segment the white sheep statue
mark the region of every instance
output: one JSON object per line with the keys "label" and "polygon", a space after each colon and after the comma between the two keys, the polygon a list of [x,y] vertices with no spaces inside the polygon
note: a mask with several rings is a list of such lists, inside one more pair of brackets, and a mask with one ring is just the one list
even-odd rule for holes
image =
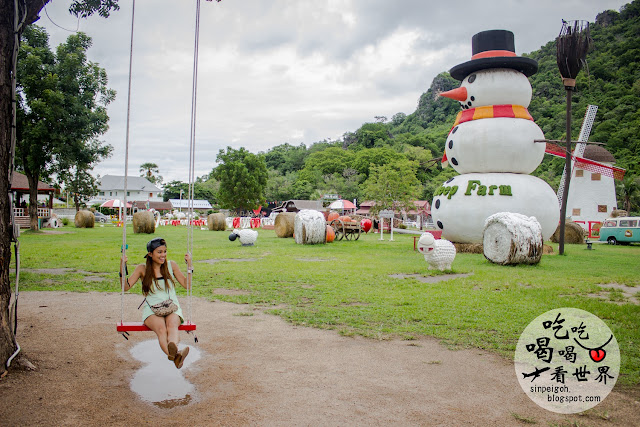
{"label": "white sheep statue", "polygon": [[438,269],[441,271],[450,270],[456,254],[456,248],[450,241],[441,239],[437,240],[431,233],[425,232],[421,236],[418,242],[418,251],[424,255],[425,260],[429,265],[429,270],[434,269]]}
{"label": "white sheep statue", "polygon": [[258,232],[254,230],[248,229],[241,229],[243,230],[234,229],[232,233],[228,236],[230,241],[235,241],[238,237],[242,246],[253,246],[256,241],[258,236]]}

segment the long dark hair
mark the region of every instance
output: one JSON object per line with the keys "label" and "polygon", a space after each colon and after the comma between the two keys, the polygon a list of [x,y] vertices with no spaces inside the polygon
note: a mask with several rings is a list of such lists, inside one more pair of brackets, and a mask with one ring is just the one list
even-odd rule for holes
{"label": "long dark hair", "polygon": [[[156,291],[152,285],[155,283],[155,287],[159,290],[163,289],[159,285],[153,269],[153,262],[152,257],[148,256],[146,259],[146,263],[145,272],[142,282],[142,291],[145,296]],[[160,265],[160,271],[165,283],[167,289],[174,287],[174,283],[169,272],[168,267],[168,263],[170,262],[167,258],[164,263]]]}

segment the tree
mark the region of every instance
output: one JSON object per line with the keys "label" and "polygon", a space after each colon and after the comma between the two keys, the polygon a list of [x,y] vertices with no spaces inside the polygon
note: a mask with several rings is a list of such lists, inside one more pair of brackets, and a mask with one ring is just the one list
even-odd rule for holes
{"label": "tree", "polygon": [[[16,152],[17,162],[29,180],[31,229],[37,230],[37,182],[42,178],[48,178],[51,173],[57,170],[63,175],[63,179],[80,190],[80,176],[86,185],[81,187],[91,192],[95,183],[86,182],[93,164],[110,154],[112,147],[103,145],[95,138],[108,130],[108,118],[106,107],[115,97],[115,92],[107,88],[107,73],[97,65],[87,60],[86,52],[91,45],[91,38],[81,32],[70,36],[65,43],[59,45],[54,55],[49,49],[47,32],[38,26],[30,26],[24,31],[18,66],[18,102]],[[69,176],[75,172],[75,177]]]}
{"label": "tree", "polygon": [[304,162],[307,155],[307,149],[305,145],[293,146],[287,143],[272,147],[264,156],[266,164],[269,169],[274,169],[278,171],[283,175],[292,172],[298,171],[304,167]]}
{"label": "tree", "polygon": [[163,188],[163,199],[165,202],[171,199],[180,199],[188,197],[188,184],[177,180],[173,180],[166,184]]}
{"label": "tree", "polygon": [[[213,205],[217,204],[217,197],[216,195],[219,188],[219,184],[216,180],[205,175],[196,179],[193,190],[194,192],[193,199],[206,200]],[[189,184],[176,180],[174,180],[166,184],[163,188],[163,200],[166,201],[170,199],[187,199],[189,192]]]}
{"label": "tree", "polygon": [[355,132],[357,140],[356,144],[352,144],[349,146],[360,149],[363,148],[368,148],[379,147],[389,140],[390,136],[387,125],[381,122],[377,122],[375,123],[365,123]]}
{"label": "tree", "polygon": [[48,35],[41,27],[31,26],[25,30],[22,39],[17,72],[18,98],[16,140],[16,162],[28,178],[29,186],[29,212],[32,230],[38,230],[37,201],[37,193],[38,181],[49,176],[54,170],[53,160],[56,148],[63,145],[64,135],[60,126],[64,116],[63,102],[64,96],[59,88],[55,56],[48,46]]}
{"label": "tree", "polygon": [[76,211],[80,208],[81,201],[90,198],[98,193],[98,179],[95,178],[88,172],[92,170],[94,165],[104,158],[108,158],[111,154],[113,149],[112,145],[103,145],[99,140],[93,140],[86,143],[68,144],[62,147],[64,153],[60,158],[62,159],[58,171],[58,178],[65,184],[66,190],[72,194]]}
{"label": "tree", "polygon": [[398,208],[408,210],[414,207],[412,203],[420,193],[420,185],[415,173],[416,164],[407,160],[400,160],[390,164],[379,166],[372,166],[369,177],[365,183],[364,193],[366,198],[375,202],[371,212],[376,213],[382,210]]}
{"label": "tree", "polygon": [[344,150],[337,146],[331,146],[320,151],[316,151],[309,155],[305,161],[305,166],[300,175],[304,178],[309,174],[316,172],[322,175],[328,175],[336,173],[341,174],[345,169],[350,167],[354,156],[352,152]]}
{"label": "tree", "polygon": [[637,211],[640,205],[640,177],[631,175],[626,175],[622,181],[616,181],[616,187],[618,198],[619,208],[626,210],[629,215]]}
{"label": "tree", "polygon": [[279,201],[293,199],[293,186],[296,180],[297,174],[293,173],[290,173],[283,175],[275,169],[268,169],[268,177],[267,184],[265,188],[265,199],[268,201]]}
{"label": "tree", "polygon": [[352,166],[362,177],[363,181],[369,177],[370,169],[374,166],[379,166],[393,162],[399,159],[404,159],[403,155],[394,151],[388,147],[364,149],[357,151],[352,162]]}
{"label": "tree", "polygon": [[140,165],[139,173],[140,171],[141,175],[140,176],[145,178],[152,183],[162,185],[163,177],[159,175],[159,168],[157,164],[148,162]]}
{"label": "tree", "polygon": [[[10,176],[10,169],[12,165],[12,131],[13,115],[12,111],[13,89],[13,67],[17,59],[18,52],[14,49],[14,39],[20,37],[25,25],[35,22],[41,10],[50,0],[23,0],[19,2],[12,0],[0,0],[0,173],[5,177]],[[4,372],[6,362],[16,350],[13,331],[10,326],[9,307],[11,292],[9,277],[9,267],[11,259],[10,205],[8,197],[0,197],[0,373]],[[71,8],[83,6],[82,16],[88,16],[95,12],[107,18],[110,11],[118,9],[117,0],[73,0]],[[10,179],[0,179],[0,194],[7,195],[10,191]],[[17,15],[21,19],[22,25],[15,25],[13,18]],[[18,4],[18,13],[13,9]]]}
{"label": "tree", "polygon": [[238,151],[228,146],[226,151],[220,150],[217,157],[218,164],[213,173],[214,177],[220,181],[220,186],[218,198],[221,207],[240,211],[254,209],[261,205],[265,201],[264,192],[267,182],[267,170],[264,157],[253,154],[241,147]]}

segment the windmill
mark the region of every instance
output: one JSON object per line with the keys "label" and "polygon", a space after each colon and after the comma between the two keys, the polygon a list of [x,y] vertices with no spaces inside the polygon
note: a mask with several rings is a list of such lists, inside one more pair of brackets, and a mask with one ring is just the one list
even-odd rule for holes
{"label": "windmill", "polygon": [[571,154],[569,171],[568,172],[566,163],[557,193],[559,205],[561,206],[565,192],[565,186],[568,186],[569,177],[573,172],[576,167],[593,172],[597,172],[617,180],[622,180],[626,171],[625,169],[607,165],[593,160],[587,159],[583,157],[587,144],[602,144],[595,142],[588,142],[588,138],[590,134],[594,122],[598,107],[594,105],[589,105],[585,113],[581,130],[575,149],[572,154],[567,152],[567,149],[553,142],[562,142],[560,141],[540,140],[535,142],[545,142],[547,146],[544,153],[563,158],[567,158],[567,154]]}
{"label": "windmill", "polygon": [[569,172],[570,175],[575,167],[576,158],[582,158],[586,147],[586,143],[590,134],[597,112],[598,106],[593,105],[589,105],[585,113],[579,137],[574,151],[573,158],[571,161],[571,170],[567,172],[567,165],[566,163],[557,193],[558,197],[559,205],[562,206],[565,184],[567,181],[566,177]]}

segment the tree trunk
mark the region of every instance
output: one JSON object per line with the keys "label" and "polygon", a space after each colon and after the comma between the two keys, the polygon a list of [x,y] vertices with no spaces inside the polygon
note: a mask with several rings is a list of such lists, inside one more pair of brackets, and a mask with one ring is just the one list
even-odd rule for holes
{"label": "tree trunk", "polygon": [[9,305],[11,294],[11,289],[9,277],[9,271],[11,255],[10,222],[10,204],[7,196],[10,190],[9,171],[11,164],[10,156],[11,146],[12,110],[11,100],[12,94],[11,76],[12,68],[12,49],[14,40],[13,33],[13,0],[0,0],[0,175],[0,312],[0,373],[5,372],[5,363],[16,350],[13,334],[10,324]]}
{"label": "tree trunk", "polygon": [[[9,278],[9,272],[11,256],[11,244],[10,205],[8,195],[10,190],[9,173],[11,166],[11,130],[13,125],[12,98],[12,88],[11,79],[13,64],[14,30],[14,0],[0,0],[0,373],[4,372],[7,361],[16,350],[15,340],[10,324],[9,305],[11,294],[11,286]],[[28,0],[24,2],[19,2],[27,5],[27,14],[25,23],[31,23],[37,20],[39,12],[49,0]]]}
{"label": "tree trunk", "polygon": [[38,224],[38,216],[37,212],[38,204],[37,198],[38,190],[37,191],[38,183],[38,177],[34,177],[32,174],[25,170],[29,185],[29,205],[28,209],[30,218],[30,230],[36,231],[39,229]]}

